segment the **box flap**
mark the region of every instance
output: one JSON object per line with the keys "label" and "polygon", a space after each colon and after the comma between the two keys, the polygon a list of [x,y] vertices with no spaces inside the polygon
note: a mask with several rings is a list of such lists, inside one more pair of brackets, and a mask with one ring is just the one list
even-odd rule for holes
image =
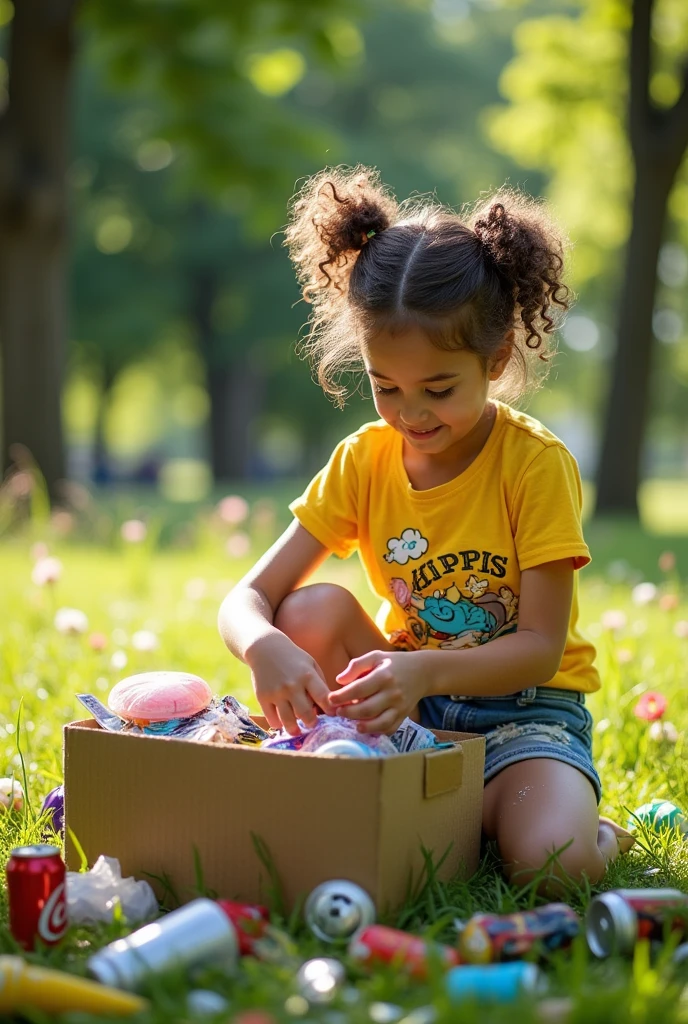
{"label": "box flap", "polygon": [[457,744],[454,749],[434,752],[430,751],[425,754],[424,777],[424,797],[428,799],[457,789],[461,786],[463,769],[463,752],[461,744]]}

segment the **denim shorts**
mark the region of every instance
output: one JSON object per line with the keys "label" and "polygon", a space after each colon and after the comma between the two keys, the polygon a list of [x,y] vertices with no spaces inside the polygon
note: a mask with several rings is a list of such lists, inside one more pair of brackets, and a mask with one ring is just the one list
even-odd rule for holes
{"label": "denim shorts", "polygon": [[601,795],[601,782],[592,762],[592,717],[586,707],[584,694],[577,691],[542,687],[533,687],[508,696],[474,698],[470,697],[438,696],[424,698],[419,702],[420,722],[427,728],[483,734],[486,740],[485,784],[503,769],[522,760],[545,757],[565,762],[580,770],[590,781],[595,791],[598,803]]}

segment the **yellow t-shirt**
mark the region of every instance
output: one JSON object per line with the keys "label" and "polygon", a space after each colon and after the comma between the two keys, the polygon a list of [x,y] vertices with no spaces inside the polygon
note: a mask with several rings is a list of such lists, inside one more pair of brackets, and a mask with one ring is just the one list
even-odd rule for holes
{"label": "yellow t-shirt", "polygon": [[[327,465],[289,508],[306,529],[337,556],[346,557],[358,549],[370,586],[384,601],[377,623],[394,644],[404,649],[474,647],[517,630],[521,571],[551,561],[571,557],[577,570],[591,561],[581,528],[581,486],[577,463],[561,441],[538,421],[497,402],[497,416],[487,442],[473,463],[455,479],[420,492],[410,485],[402,458],[403,437],[383,420],[367,424],[339,443]],[[601,686],[594,664],[595,649],[578,631],[578,588],[576,579],[567,641],[560,668],[547,685],[591,693]]]}

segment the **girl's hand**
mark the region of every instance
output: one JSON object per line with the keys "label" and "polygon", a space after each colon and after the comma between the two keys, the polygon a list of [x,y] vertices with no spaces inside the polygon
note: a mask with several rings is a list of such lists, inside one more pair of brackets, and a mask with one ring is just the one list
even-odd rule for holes
{"label": "girl's hand", "polygon": [[320,668],[313,658],[297,646],[285,635],[263,637],[247,654],[246,659],[252,671],[252,679],[257,699],[270,726],[276,729],[284,727],[291,736],[300,735],[297,717],[308,727],[315,725],[317,717],[316,705],[329,716],[335,714],[329,704],[330,691]]}
{"label": "girl's hand", "polygon": [[373,651],[351,660],[347,668],[336,677],[342,688],[329,694],[330,706],[335,709],[339,716],[359,721],[358,731],[366,733],[380,732],[390,734],[396,730],[404,719],[414,712],[419,701],[425,694],[421,673],[412,652],[391,652]]}

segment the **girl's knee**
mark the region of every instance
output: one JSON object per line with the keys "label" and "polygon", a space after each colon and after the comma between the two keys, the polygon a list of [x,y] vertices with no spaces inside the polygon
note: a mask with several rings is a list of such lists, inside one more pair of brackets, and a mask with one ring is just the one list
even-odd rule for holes
{"label": "girl's knee", "polygon": [[313,639],[321,641],[339,634],[343,620],[350,609],[350,605],[355,599],[347,590],[335,584],[319,583],[298,588],[286,596],[277,608],[274,618],[274,625],[294,641],[299,646],[309,649]]}
{"label": "girl's knee", "polygon": [[558,880],[571,881],[579,884],[585,880],[593,884],[602,878],[607,864],[593,836],[584,838],[567,836],[556,837],[549,834],[539,835],[531,833],[500,844],[505,874],[510,882],[516,885],[524,885],[539,877],[543,878],[540,888],[544,891],[556,890]]}

